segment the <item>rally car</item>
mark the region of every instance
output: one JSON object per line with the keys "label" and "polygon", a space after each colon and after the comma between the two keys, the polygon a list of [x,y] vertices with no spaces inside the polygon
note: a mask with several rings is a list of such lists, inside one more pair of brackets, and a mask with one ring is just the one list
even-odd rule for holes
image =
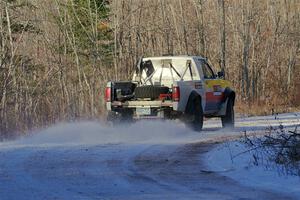
{"label": "rally car", "polygon": [[150,57],[140,59],[131,81],[115,82],[108,82],[105,93],[106,107],[108,111],[108,121],[119,122],[143,119],[180,119],[185,122],[188,126],[197,131],[201,130],[203,126],[203,117],[220,117],[222,122],[223,127],[234,128],[234,114],[235,92],[231,87],[229,81],[223,79],[223,73],[219,72],[215,74],[206,58],[198,56],[162,56],[160,57]]}

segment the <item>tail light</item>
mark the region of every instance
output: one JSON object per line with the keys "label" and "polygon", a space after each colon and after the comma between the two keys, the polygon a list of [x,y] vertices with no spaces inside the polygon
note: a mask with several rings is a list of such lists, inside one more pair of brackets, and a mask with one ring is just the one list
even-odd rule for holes
{"label": "tail light", "polygon": [[180,99],[180,89],[177,85],[176,87],[173,87],[172,96],[173,101],[179,101]]}
{"label": "tail light", "polygon": [[111,87],[107,87],[105,91],[105,100],[106,102],[110,102],[111,100]]}

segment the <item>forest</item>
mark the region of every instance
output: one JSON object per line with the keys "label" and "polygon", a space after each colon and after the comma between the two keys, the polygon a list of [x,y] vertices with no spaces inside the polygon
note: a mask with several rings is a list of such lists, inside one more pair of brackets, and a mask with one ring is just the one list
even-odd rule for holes
{"label": "forest", "polygon": [[225,70],[227,80],[231,81],[237,93],[237,112],[247,114],[270,114],[276,112],[285,112],[300,106],[300,0],[126,0],[0,0],[0,134],[3,138],[25,133],[32,130],[60,122],[87,119],[101,119],[105,117],[104,96],[104,89],[108,80],[129,80],[139,59],[146,56],[175,55],[200,55],[208,58],[216,71]]}

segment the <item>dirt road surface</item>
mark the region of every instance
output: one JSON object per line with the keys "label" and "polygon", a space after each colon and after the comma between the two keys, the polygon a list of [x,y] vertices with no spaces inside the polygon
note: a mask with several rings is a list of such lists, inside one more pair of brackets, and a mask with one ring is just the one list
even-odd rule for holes
{"label": "dirt road surface", "polygon": [[269,191],[261,190],[256,188],[243,186],[229,178],[208,170],[203,164],[204,154],[213,148],[215,144],[228,139],[238,138],[244,132],[261,134],[265,128],[270,126],[277,127],[281,125],[287,128],[292,128],[300,124],[300,113],[293,113],[276,116],[243,118],[237,119],[236,129],[232,131],[221,129],[219,120],[209,120],[205,122],[204,130],[200,133],[192,132],[178,122],[141,122],[128,126],[116,128],[107,127],[96,122],[85,122],[69,124],[61,124],[39,132],[30,137],[23,138],[16,141],[0,143],[0,200],[23,199],[168,199],[292,199],[291,197]]}

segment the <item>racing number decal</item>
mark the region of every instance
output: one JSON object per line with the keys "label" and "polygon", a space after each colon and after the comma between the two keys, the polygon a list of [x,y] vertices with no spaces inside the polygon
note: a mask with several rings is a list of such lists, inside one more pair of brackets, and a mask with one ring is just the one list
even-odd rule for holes
{"label": "racing number decal", "polygon": [[221,96],[222,94],[222,89],[221,85],[213,85],[213,92],[214,96]]}
{"label": "racing number decal", "polygon": [[202,89],[203,87],[202,86],[202,82],[196,82],[195,85],[195,89]]}

